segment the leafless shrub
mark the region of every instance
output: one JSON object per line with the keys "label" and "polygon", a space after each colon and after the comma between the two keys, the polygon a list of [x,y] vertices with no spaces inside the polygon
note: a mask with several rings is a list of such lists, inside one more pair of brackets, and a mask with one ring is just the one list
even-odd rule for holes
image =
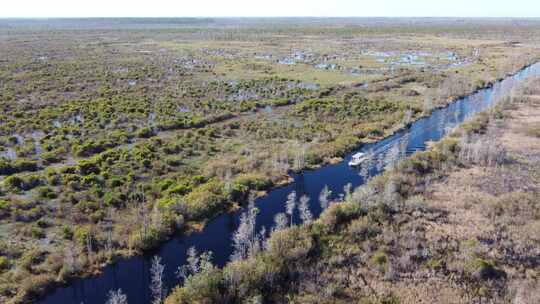
{"label": "leafless shrub", "polygon": [[351,196],[351,202],[357,203],[358,204],[362,204],[369,208],[377,203],[377,191],[371,186],[366,184],[359,187],[355,189],[355,190]]}
{"label": "leafless shrub", "polygon": [[303,223],[305,224],[309,224],[313,221],[313,216],[310,210],[309,205],[309,199],[307,196],[303,195],[300,199],[300,203],[298,207],[298,208],[300,212],[300,219],[301,217]]}
{"label": "leafless shrub", "polygon": [[233,241],[234,251],[231,257],[232,260],[237,260],[244,259],[254,254],[260,247],[255,230],[256,228],[256,217],[258,210],[254,205],[254,199],[250,199],[250,203],[246,212],[242,213],[240,220],[240,224],[237,230],[233,236]]}
{"label": "leafless shrub", "polygon": [[121,289],[117,289],[119,290],[109,292],[108,300],[107,300],[106,304],[128,304],[127,297],[125,294],[123,294]]}
{"label": "leafless shrub", "polygon": [[198,273],[206,271],[210,269],[214,266],[212,262],[212,252],[205,252],[199,255],[197,251],[193,246],[188,249],[187,255],[188,255],[186,264],[179,267],[176,273],[177,277],[181,278],[181,279],[185,280],[194,275]]}
{"label": "leafless shrub", "polygon": [[274,224],[273,231],[278,231],[286,228],[288,224],[288,219],[285,213],[278,213],[274,218]]}
{"label": "leafless shrub", "polygon": [[352,185],[351,183],[347,183],[344,187],[343,190],[344,196],[345,194],[345,199],[346,201],[350,201],[351,200],[352,190]]}
{"label": "leafless shrub", "polygon": [[461,144],[460,159],[463,163],[470,164],[474,164],[487,167],[498,166],[504,164],[507,160],[507,151],[494,137],[488,136],[484,136],[470,142],[462,140]]}
{"label": "leafless shrub", "polygon": [[294,211],[296,208],[297,203],[296,200],[296,192],[294,191],[288,195],[286,203],[286,212],[290,217],[290,225],[293,225],[293,219]]}
{"label": "leafless shrub", "polygon": [[151,270],[150,268],[151,279],[150,288],[152,296],[152,304],[161,304],[163,300],[165,294],[165,290],[163,284],[163,273],[165,266],[161,262],[161,257],[157,256],[154,256],[151,263]]}
{"label": "leafless shrub", "polygon": [[329,203],[329,199],[332,193],[332,190],[331,192],[326,184],[325,186],[322,190],[319,196],[319,202],[322,210],[324,210],[328,207]]}
{"label": "leafless shrub", "polygon": [[512,304],[529,304],[540,303],[540,286],[539,282],[529,281],[518,281],[513,288],[515,290],[515,294]]}
{"label": "leafless shrub", "polygon": [[388,181],[385,187],[384,192],[382,196],[382,202],[391,209],[394,210],[398,210],[400,206],[402,198],[401,197],[400,193],[398,191],[398,186],[396,182],[392,180],[391,180],[389,181]]}

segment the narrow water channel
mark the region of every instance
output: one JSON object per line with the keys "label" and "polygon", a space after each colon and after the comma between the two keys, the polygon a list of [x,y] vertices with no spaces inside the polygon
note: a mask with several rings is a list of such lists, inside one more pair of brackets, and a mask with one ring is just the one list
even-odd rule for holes
{"label": "narrow water channel", "polygon": [[[483,111],[497,103],[503,96],[507,95],[528,76],[540,75],[540,62],[524,69],[489,88],[480,91],[467,97],[458,100],[445,108],[436,110],[428,117],[418,120],[407,129],[376,143],[363,146],[360,151],[373,153],[374,160],[369,168],[352,168],[347,165],[353,153],[349,155],[339,164],[325,166],[317,170],[294,176],[294,182],[286,186],[269,192],[267,196],[257,199],[256,206],[260,211],[257,217],[257,230],[264,226],[268,229],[272,227],[275,214],[285,211],[285,202],[289,193],[296,190],[298,196],[305,195],[310,198],[311,212],[317,217],[321,211],[318,200],[319,194],[326,184],[332,192],[334,198],[341,194],[345,185],[349,183],[355,188],[363,183],[366,172],[371,176],[380,174],[389,155],[403,157],[419,150],[425,150],[427,142],[439,140],[452,128],[465,121],[477,113]],[[121,289],[127,295],[129,304],[150,304],[149,274],[150,262],[153,255],[160,255],[165,266],[164,279],[165,286],[170,290],[179,283],[175,273],[178,267],[186,262],[186,251],[193,246],[200,252],[212,250],[215,264],[222,266],[228,261],[232,251],[232,235],[239,222],[240,212],[221,215],[210,222],[203,231],[186,236],[173,239],[164,244],[156,251],[150,254],[121,260],[114,264],[106,267],[100,275],[93,277],[74,281],[70,286],[59,288],[38,303],[45,304],[105,304],[109,290]]]}

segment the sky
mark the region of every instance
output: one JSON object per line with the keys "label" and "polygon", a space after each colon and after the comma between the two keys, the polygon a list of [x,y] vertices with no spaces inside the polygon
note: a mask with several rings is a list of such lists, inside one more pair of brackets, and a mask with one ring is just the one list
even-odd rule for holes
{"label": "sky", "polygon": [[540,17],[540,0],[377,0],[0,0],[0,17],[265,17],[288,16],[351,17],[361,16],[392,17],[426,16],[441,17]]}

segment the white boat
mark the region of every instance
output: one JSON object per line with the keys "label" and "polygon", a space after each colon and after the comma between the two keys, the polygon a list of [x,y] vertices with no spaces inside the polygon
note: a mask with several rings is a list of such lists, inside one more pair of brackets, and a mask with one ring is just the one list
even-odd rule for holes
{"label": "white boat", "polygon": [[348,165],[351,166],[357,166],[361,164],[363,162],[368,159],[367,155],[364,153],[360,152],[353,155],[351,161],[349,161]]}

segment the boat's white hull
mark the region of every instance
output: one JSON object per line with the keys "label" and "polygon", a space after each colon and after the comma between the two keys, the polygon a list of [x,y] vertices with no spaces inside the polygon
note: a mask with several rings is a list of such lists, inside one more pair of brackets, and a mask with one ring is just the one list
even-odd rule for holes
{"label": "boat's white hull", "polygon": [[354,159],[349,162],[348,165],[354,167],[354,166],[358,166],[362,164],[363,162],[367,160],[367,158],[362,158],[360,159]]}

